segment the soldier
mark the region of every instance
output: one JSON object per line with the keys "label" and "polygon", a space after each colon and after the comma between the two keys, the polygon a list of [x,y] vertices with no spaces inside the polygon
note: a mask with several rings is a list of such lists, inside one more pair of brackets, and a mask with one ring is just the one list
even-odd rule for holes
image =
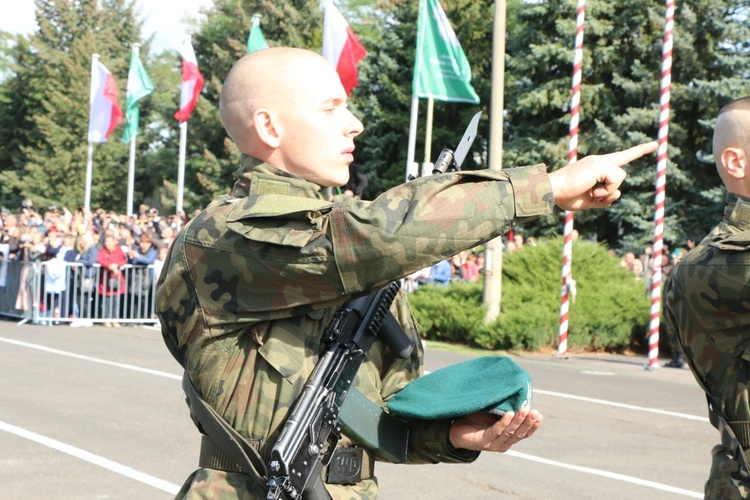
{"label": "soldier", "polygon": [[[235,64],[224,83],[220,99],[221,122],[243,155],[232,193],[213,202],[180,232],[171,248],[158,284],[157,303],[164,340],[208,405],[266,457],[312,369],[321,348],[321,333],[338,307],[352,296],[362,295],[502,234],[514,225],[551,212],[555,203],[569,210],[608,206],[618,198],[625,174],[620,166],[656,149],[655,142],[610,155],[591,157],[547,175],[544,164],[500,172],[491,170],[453,173],[418,179],[391,189],[371,202],[348,198],[336,203],[327,202],[325,188],[347,184],[355,137],[363,131],[362,123],[347,109],[347,96],[334,68],[318,54],[301,49],[271,48],[249,54]],[[525,407],[501,418],[483,412],[454,420],[409,420],[408,463],[472,462],[481,450],[503,452],[519,441],[533,435],[543,421],[539,411]],[[397,359],[378,341],[364,359],[355,383],[359,390],[379,406],[422,373],[423,352],[417,328],[402,292],[391,309],[417,347],[409,359]],[[189,477],[177,497],[265,498],[264,485],[233,468],[203,465]],[[326,484],[332,498],[375,498],[378,484],[367,471],[354,485]],[[367,459],[378,458],[377,450],[364,450]],[[357,445],[344,439],[341,445]]]}
{"label": "soldier", "polygon": [[667,329],[676,334],[690,368],[707,395],[710,420],[720,431],[722,444],[713,447],[711,472],[705,486],[705,498],[750,498],[750,479],[746,455],[750,445],[750,366],[748,362],[748,340],[750,332],[750,240],[747,235],[750,228],[750,97],[743,97],[730,103],[720,111],[713,134],[713,153],[718,172],[728,192],[723,220],[692,250],[679,261],[665,287]]}

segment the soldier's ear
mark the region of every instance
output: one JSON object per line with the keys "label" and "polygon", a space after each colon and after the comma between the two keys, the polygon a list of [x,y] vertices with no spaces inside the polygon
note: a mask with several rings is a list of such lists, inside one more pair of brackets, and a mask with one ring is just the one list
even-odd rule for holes
{"label": "soldier's ear", "polygon": [[277,119],[269,110],[261,108],[256,111],[253,116],[253,124],[259,139],[267,146],[276,150],[280,145],[281,139],[281,129]]}
{"label": "soldier's ear", "polygon": [[722,164],[729,175],[736,179],[743,179],[747,175],[748,163],[748,157],[743,149],[735,147],[729,147],[724,150],[721,155]]}

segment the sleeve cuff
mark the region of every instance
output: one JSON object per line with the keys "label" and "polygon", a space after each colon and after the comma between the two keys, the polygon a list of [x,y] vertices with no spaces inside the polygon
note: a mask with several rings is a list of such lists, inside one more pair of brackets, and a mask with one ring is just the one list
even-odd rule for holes
{"label": "sleeve cuff", "polygon": [[427,433],[431,438],[426,438],[423,444],[428,453],[435,458],[430,461],[446,463],[469,463],[475,461],[478,457],[481,451],[476,451],[456,448],[451,444],[449,436],[452,420],[439,420],[432,421],[426,426],[431,431]]}
{"label": "sleeve cuff", "polygon": [[538,164],[533,166],[505,169],[511,183],[514,194],[516,217],[535,217],[552,213],[554,206],[554,197],[550,181],[544,164]]}
{"label": "sleeve cuff", "polygon": [[455,419],[451,420],[446,430],[446,448],[449,453],[454,457],[464,462],[472,462],[477,459],[481,452],[476,450],[470,450],[461,448],[457,448],[452,445],[450,438],[450,430],[452,426]]}

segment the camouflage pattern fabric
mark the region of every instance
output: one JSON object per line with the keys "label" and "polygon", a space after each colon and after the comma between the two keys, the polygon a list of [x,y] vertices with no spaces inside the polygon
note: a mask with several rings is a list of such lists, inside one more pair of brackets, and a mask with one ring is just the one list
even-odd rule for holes
{"label": "camouflage pattern fabric", "polygon": [[[361,295],[506,232],[513,225],[553,210],[551,187],[543,165],[503,171],[457,172],[418,179],[390,190],[371,202],[351,199],[336,204],[325,200],[320,186],[245,156],[232,193],[215,201],[185,227],[174,240],[158,283],[157,306],[164,339],[175,358],[182,364],[202,397],[245,438],[263,441],[261,453],[267,453],[277,437],[289,411],[317,361],[321,346],[321,334],[337,308],[353,295]],[[360,391],[382,407],[390,396],[423,373],[423,353],[417,326],[404,295],[400,293],[391,310],[418,347],[409,359],[397,359],[378,341],[368,353],[354,383]],[[449,421],[411,421],[408,463],[471,462],[479,453],[453,449],[448,442]],[[179,498],[265,498],[265,491],[245,475],[201,468],[187,479]],[[333,498],[375,498],[378,482],[372,478],[352,486],[328,486]]]}
{"label": "camouflage pattern fabric", "polygon": [[[684,257],[674,269],[671,278],[665,286],[666,317],[667,327],[676,333],[694,376],[706,392],[712,407],[730,423],[750,420],[750,313],[750,217],[750,200],[730,194],[723,221],[712,230],[704,240]],[[726,447],[719,445],[712,450],[712,467],[705,489],[706,498],[750,498],[750,482],[741,472],[739,464]]]}

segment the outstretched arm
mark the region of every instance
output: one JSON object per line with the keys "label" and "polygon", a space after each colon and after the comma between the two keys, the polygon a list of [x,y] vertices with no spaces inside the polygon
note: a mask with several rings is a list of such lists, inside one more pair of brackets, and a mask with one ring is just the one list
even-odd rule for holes
{"label": "outstretched arm", "polygon": [[621,151],[604,155],[591,155],[555,171],[549,174],[556,205],[563,209],[572,211],[591,208],[603,208],[608,207],[621,196],[619,188],[626,176],[625,172],[621,167],[647,154],[654,152],[658,146],[658,142],[649,142]]}

